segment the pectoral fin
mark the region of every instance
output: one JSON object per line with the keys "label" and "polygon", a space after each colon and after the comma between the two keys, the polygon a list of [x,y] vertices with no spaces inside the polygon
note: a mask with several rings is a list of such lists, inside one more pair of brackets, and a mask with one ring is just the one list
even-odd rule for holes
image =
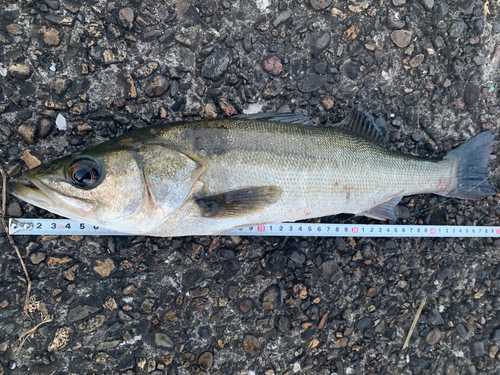
{"label": "pectoral fin", "polygon": [[366,211],[360,213],[360,215],[366,216],[375,219],[384,221],[389,219],[395,221],[399,218],[395,215],[395,208],[402,198],[403,196],[399,195],[392,198],[380,204],[373,207]]}
{"label": "pectoral fin", "polygon": [[195,201],[201,208],[203,212],[203,216],[213,218],[219,218],[238,217],[255,213],[275,203],[281,195],[282,189],[276,186],[265,186],[261,187],[253,187],[235,190],[201,198]]}

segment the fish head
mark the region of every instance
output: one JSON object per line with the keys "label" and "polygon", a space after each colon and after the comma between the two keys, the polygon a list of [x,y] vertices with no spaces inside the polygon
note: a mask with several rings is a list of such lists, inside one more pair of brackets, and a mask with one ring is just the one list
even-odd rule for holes
{"label": "fish head", "polygon": [[91,152],[68,156],[39,166],[22,174],[29,180],[29,184],[18,183],[13,188],[13,194],[22,200],[65,217],[95,225],[99,225],[124,232],[138,224],[141,219],[133,220],[133,217],[143,209],[143,202],[147,193],[143,173],[132,153],[125,150],[95,154]]}

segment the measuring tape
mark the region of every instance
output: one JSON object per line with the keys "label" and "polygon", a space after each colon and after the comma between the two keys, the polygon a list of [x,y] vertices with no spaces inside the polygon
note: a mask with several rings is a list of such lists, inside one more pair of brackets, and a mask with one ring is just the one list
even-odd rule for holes
{"label": "measuring tape", "polygon": [[[218,234],[221,235],[266,236],[302,236],[325,237],[454,237],[500,237],[500,227],[488,226],[455,226],[421,225],[381,225],[365,224],[285,223],[277,224],[254,225]],[[67,219],[28,219],[17,218],[9,220],[9,234],[14,235],[101,235],[126,236],[131,234],[122,233],[80,222]]]}

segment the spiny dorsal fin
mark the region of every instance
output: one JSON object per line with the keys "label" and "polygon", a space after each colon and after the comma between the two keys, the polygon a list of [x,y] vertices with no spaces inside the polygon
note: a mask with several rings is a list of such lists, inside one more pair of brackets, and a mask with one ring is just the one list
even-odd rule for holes
{"label": "spiny dorsal fin", "polygon": [[369,139],[376,140],[380,142],[384,140],[385,136],[384,132],[375,122],[371,114],[365,111],[363,107],[359,106],[358,108],[353,110],[350,115],[345,118],[339,125],[341,127],[356,135]]}
{"label": "spiny dorsal fin", "polygon": [[201,198],[195,201],[202,209],[204,217],[217,218],[223,218],[244,216],[264,209],[277,201],[281,195],[282,189],[276,186],[264,186],[260,187],[253,187],[235,190]]}
{"label": "spiny dorsal fin", "polygon": [[292,124],[312,125],[313,121],[311,117],[300,113],[281,113],[272,112],[268,113],[242,114],[230,117],[235,118],[251,120],[265,121],[285,123]]}

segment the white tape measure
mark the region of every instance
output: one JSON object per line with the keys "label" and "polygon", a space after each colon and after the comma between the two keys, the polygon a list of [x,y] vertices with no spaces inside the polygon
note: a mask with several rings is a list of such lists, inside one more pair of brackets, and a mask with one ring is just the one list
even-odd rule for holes
{"label": "white tape measure", "polygon": [[[257,225],[246,227],[222,233],[219,235],[266,236],[302,236],[325,237],[453,237],[500,237],[500,226],[450,226],[428,225],[391,225],[383,224],[379,225],[367,224],[329,224],[321,223],[317,224],[305,223],[280,223],[276,224]],[[102,235],[125,236],[131,234],[121,233],[84,223],[67,219],[30,219],[18,218],[9,220],[9,233],[13,235]]]}

